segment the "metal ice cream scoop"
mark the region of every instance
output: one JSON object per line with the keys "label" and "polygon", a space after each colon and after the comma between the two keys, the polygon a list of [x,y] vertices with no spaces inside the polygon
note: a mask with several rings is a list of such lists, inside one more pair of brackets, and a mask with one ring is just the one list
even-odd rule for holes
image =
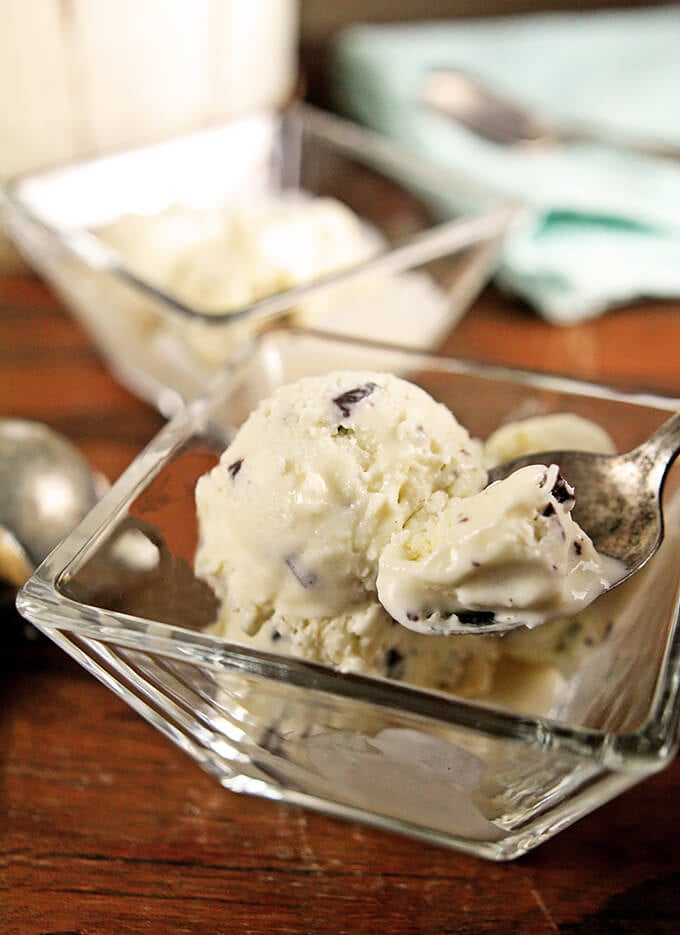
{"label": "metal ice cream scoop", "polygon": [[105,478],[95,473],[77,449],[54,430],[37,422],[0,418],[0,580],[15,588],[20,586],[61,539],[74,528],[100,497],[107,485]]}

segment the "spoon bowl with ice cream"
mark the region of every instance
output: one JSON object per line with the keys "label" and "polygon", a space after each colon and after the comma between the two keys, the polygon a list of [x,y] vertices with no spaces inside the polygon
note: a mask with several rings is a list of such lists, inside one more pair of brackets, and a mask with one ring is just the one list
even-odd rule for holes
{"label": "spoon bowl with ice cream", "polygon": [[632,451],[619,455],[606,455],[587,452],[559,451],[523,456],[490,471],[489,482],[501,479],[524,465],[538,462],[559,464],[561,472],[578,494],[573,512],[576,520],[589,535],[598,552],[615,558],[625,566],[625,578],[640,570],[657,550],[663,538],[664,527],[661,497],[666,476],[680,449],[680,414],[676,414],[664,423],[653,435]]}
{"label": "spoon bowl with ice cream", "polygon": [[628,453],[616,455],[560,450],[524,455],[490,470],[488,486],[474,497],[447,504],[443,510],[399,534],[382,554],[377,583],[381,602],[398,622],[417,631],[441,635],[492,632],[499,633],[522,625],[533,626],[572,613],[640,570],[656,552],[663,538],[664,527],[661,500],[665,478],[680,449],[680,413],[666,421],[650,438]]}

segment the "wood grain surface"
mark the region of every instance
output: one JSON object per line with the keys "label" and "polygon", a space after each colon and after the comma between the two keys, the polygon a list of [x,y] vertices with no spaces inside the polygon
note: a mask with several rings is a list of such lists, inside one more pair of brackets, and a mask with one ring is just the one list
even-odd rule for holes
{"label": "wood grain surface", "polygon": [[[105,935],[123,933],[253,933],[478,935],[633,933],[645,935],[680,932],[680,765],[678,761],[515,863],[498,865],[286,806],[230,793],[48,641],[25,642],[11,608],[4,606],[0,660],[0,932],[9,935]],[[162,424],[159,415],[118,386],[83,333],[38,279],[0,280],[0,415],[39,419],[66,433],[98,469],[113,480]],[[626,387],[680,395],[680,305],[668,303],[630,307],[594,322],[564,330],[546,325],[522,307],[490,290],[480,298],[449,340],[446,350],[456,355],[573,375]]]}

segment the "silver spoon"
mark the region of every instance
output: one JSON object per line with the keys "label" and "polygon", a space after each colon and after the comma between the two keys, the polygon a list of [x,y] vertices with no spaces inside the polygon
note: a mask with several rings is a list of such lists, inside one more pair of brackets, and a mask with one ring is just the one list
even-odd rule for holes
{"label": "silver spoon", "polygon": [[444,68],[428,71],[420,86],[420,101],[432,109],[450,118],[488,141],[505,146],[534,144],[545,145],[580,142],[594,142],[651,155],[675,158],[680,157],[680,146],[645,141],[620,134],[613,130],[601,130],[588,125],[576,125],[550,124],[529,111],[517,102],[489,87],[467,72],[453,68]]}
{"label": "silver spoon", "polygon": [[489,483],[503,478],[519,468],[531,464],[558,464],[563,477],[576,491],[576,504],[573,511],[574,518],[590,538],[598,552],[622,562],[625,572],[614,586],[618,585],[642,568],[657,551],[663,539],[664,527],[661,500],[665,479],[674,460],[680,451],[680,412],[668,420],[644,442],[629,452],[619,455],[606,455],[574,451],[554,451],[529,454],[497,466],[489,472]]}
{"label": "silver spoon", "polygon": [[0,419],[0,579],[12,588],[19,588],[36,567],[66,534],[70,532],[98,500],[108,485],[106,479],[94,471],[76,448],[58,433],[43,424],[26,420]]}

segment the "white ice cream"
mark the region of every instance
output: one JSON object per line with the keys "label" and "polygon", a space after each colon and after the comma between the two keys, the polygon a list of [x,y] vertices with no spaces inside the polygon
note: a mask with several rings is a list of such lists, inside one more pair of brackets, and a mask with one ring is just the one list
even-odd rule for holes
{"label": "white ice cream", "polygon": [[438,490],[452,496],[467,496],[480,490],[487,481],[479,446],[449,411],[421,389],[389,374],[338,372],[322,378],[308,378],[283,387],[254,411],[223,456],[219,465],[199,481],[196,494],[201,541],[196,560],[197,573],[211,582],[222,601],[222,632],[245,633],[276,644],[275,648],[347,670],[402,677],[419,684],[429,683],[452,689],[475,668],[469,657],[479,658],[480,675],[472,677],[478,689],[488,657],[495,660],[496,650],[491,641],[472,639],[447,647],[398,627],[378,603],[375,590],[380,552],[411,516]]}
{"label": "white ice cream", "polygon": [[210,314],[220,314],[244,307],[268,296],[305,284],[374,255],[380,247],[380,239],[346,206],[332,198],[289,197],[236,206],[223,214],[206,212],[184,205],[175,205],[153,215],[125,215],[97,233],[100,238],[116,249],[125,262],[139,275],[157,284],[174,297],[191,307]]}
{"label": "white ice cream", "polygon": [[377,252],[380,242],[348,207],[331,198],[301,199],[280,199],[226,213],[218,236],[192,245],[177,256],[168,284],[173,293],[201,310],[219,313],[246,306],[260,299],[307,283],[366,259]]}
{"label": "white ice cream", "polygon": [[457,693],[483,694],[491,687],[503,642],[494,636],[443,636],[452,613],[510,614],[522,611],[529,622],[572,613],[592,600],[606,585],[601,560],[570,514],[572,496],[555,468],[531,467],[488,489],[481,447],[444,407],[419,388],[390,374],[344,371],[283,386],[253,412],[213,470],[198,481],[196,496],[201,538],[196,560],[197,573],[210,582],[223,603],[216,631],[230,639],[324,663],[342,670],[385,676]]}
{"label": "white ice cream", "polygon": [[529,465],[469,498],[433,498],[402,533],[396,534],[380,555],[377,588],[379,600],[393,618],[403,625],[420,632],[447,634],[482,625],[488,630],[520,625],[534,626],[556,617],[575,614],[594,600],[622,576],[619,563],[598,554],[589,539],[571,516],[574,500],[573,491],[560,475],[558,466]]}
{"label": "white ice cream", "polygon": [[518,421],[513,421],[499,427],[485,440],[483,452],[485,465],[491,467],[504,463],[520,456],[540,451],[565,450],[575,450],[606,454],[612,454],[616,451],[613,441],[603,428],[591,420],[573,413],[560,412],[526,418]]}
{"label": "white ice cream", "polygon": [[[157,397],[156,383],[175,390],[186,400],[196,397],[212,374],[262,325],[262,318],[248,310],[274,297],[278,312],[297,325],[309,326],[337,334],[393,343],[426,350],[438,343],[465,309],[457,284],[442,284],[423,267],[388,273],[366,265],[366,261],[389,248],[379,230],[336,199],[317,197],[305,192],[284,192],[208,210],[180,203],[151,214],[126,214],[95,231],[99,238],[115,251],[121,264],[146,282],[201,316],[172,312],[153,295],[117,276],[85,275],[86,311],[99,308],[92,321],[105,344],[115,346],[120,369],[142,395]],[[318,288],[318,282],[351,267],[358,273]],[[178,401],[167,393],[162,410],[173,411]],[[301,290],[292,302],[289,291]],[[329,351],[328,370],[335,366]]]}

